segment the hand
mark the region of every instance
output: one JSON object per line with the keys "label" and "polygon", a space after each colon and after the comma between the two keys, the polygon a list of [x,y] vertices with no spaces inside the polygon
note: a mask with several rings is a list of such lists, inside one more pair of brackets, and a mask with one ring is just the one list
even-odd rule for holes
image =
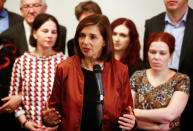
{"label": "hand", "polygon": [[121,117],[119,117],[118,124],[119,122],[119,127],[122,129],[126,130],[130,130],[134,127],[135,123],[135,117],[131,108],[132,107],[129,107],[130,113],[128,114],[123,114],[123,116]]}
{"label": "hand", "polygon": [[58,111],[55,110],[55,108],[50,108],[48,107],[48,103],[46,103],[46,107],[44,112],[43,113],[43,120],[47,126],[52,126],[50,127],[58,125],[61,121],[60,119],[61,117]]}
{"label": "hand", "polygon": [[45,130],[45,127],[41,127],[41,126],[32,121],[28,121],[25,125],[25,127],[24,128],[30,131],[40,131]]}
{"label": "hand", "polygon": [[47,127],[43,126],[46,127],[41,130],[44,131],[56,131],[58,127],[59,126],[51,127]]}
{"label": "hand", "polygon": [[159,126],[159,130],[166,131],[170,130],[172,128],[169,127],[170,123],[161,123]]}
{"label": "hand", "polygon": [[15,95],[11,96],[5,97],[1,99],[4,103],[0,108],[0,114],[3,113],[11,113],[21,104],[22,100],[22,96],[20,95]]}
{"label": "hand", "polygon": [[32,121],[28,121],[25,125],[25,127],[24,128],[30,131],[56,131],[58,127],[59,126],[51,127],[41,126]]}

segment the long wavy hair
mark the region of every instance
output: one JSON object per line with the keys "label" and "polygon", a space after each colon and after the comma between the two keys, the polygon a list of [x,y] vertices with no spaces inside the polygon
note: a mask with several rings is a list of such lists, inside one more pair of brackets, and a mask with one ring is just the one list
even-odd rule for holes
{"label": "long wavy hair", "polygon": [[129,31],[130,43],[129,43],[127,48],[126,49],[124,54],[120,60],[122,63],[133,66],[138,66],[140,61],[141,61],[140,56],[140,47],[139,36],[135,25],[134,22],[129,19],[125,18],[119,18],[115,20],[111,23],[111,28],[113,33],[114,28],[115,28],[120,25],[123,25],[129,29]]}

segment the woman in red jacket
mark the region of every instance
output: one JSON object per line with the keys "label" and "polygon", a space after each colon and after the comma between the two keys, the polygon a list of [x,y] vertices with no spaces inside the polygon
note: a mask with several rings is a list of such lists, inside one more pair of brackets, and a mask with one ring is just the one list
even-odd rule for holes
{"label": "woman in red jacket", "polygon": [[[60,64],[58,65],[55,78],[53,89],[49,103],[49,108],[44,113],[43,118],[46,124],[51,126],[60,123],[60,119],[57,118],[61,115],[61,124],[58,129],[64,131],[101,131],[99,130],[108,131],[118,131],[122,129],[129,130],[133,129],[135,125],[135,117],[133,113],[133,105],[130,86],[129,85],[129,79],[128,68],[123,64],[119,62],[113,58],[113,50],[112,35],[109,21],[107,17],[103,15],[91,15],[82,20],[79,24],[76,31],[74,44],[76,55],[69,58]],[[97,101],[96,103],[97,95],[97,83],[95,79],[95,74],[93,71],[93,66],[97,64],[102,68],[102,85],[104,89],[104,117],[101,129],[97,124]]]}

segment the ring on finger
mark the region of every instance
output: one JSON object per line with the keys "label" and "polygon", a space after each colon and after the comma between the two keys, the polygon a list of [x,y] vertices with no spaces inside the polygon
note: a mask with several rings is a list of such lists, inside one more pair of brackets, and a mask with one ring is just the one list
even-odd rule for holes
{"label": "ring on finger", "polygon": [[11,109],[10,108],[6,108],[5,111],[10,111]]}

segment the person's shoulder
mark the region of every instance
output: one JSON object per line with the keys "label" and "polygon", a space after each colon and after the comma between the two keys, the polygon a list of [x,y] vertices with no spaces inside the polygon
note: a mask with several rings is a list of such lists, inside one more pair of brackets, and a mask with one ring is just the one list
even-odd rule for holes
{"label": "person's shoulder", "polygon": [[189,76],[185,74],[178,72],[177,71],[176,76],[179,80],[179,77],[181,79],[185,79],[189,81]]}
{"label": "person's shoulder", "polygon": [[78,61],[78,57],[77,59],[78,56],[72,56],[67,58],[58,65],[58,68],[63,68],[70,69],[68,68],[72,67],[73,64]]}
{"label": "person's shoulder", "polygon": [[10,11],[6,9],[6,11],[7,11],[9,16],[20,19],[22,22],[23,18],[21,15],[20,15],[14,12]]}
{"label": "person's shoulder", "polygon": [[159,19],[164,19],[165,15],[166,12],[163,12],[150,18],[146,20],[146,23],[151,23],[152,22],[153,23],[159,21],[161,20]]}
{"label": "person's shoulder", "polygon": [[139,70],[134,72],[131,77],[130,80],[131,83],[134,84],[139,83],[137,84],[141,83],[142,85],[144,77],[146,77],[146,69],[143,70]]}
{"label": "person's shoulder", "polygon": [[27,58],[28,60],[29,56],[29,52],[27,51],[25,51],[24,54],[21,55],[16,58],[15,63],[18,63],[22,61]]}
{"label": "person's shoulder", "polygon": [[59,59],[62,59],[62,61],[67,59],[67,56],[61,51],[57,52],[56,53],[54,56]]}
{"label": "person's shoulder", "polygon": [[189,25],[193,25],[193,10],[190,6],[188,10],[187,23],[189,23]]}
{"label": "person's shoulder", "polygon": [[175,82],[177,85],[175,88],[176,91],[182,91],[188,94],[190,93],[190,78],[185,74],[177,72],[174,78],[174,81],[177,81]]}
{"label": "person's shoulder", "polygon": [[133,76],[137,76],[142,77],[145,75],[146,71],[146,69],[141,69],[143,70],[138,70],[133,73]]}
{"label": "person's shoulder", "polygon": [[66,32],[66,27],[62,25],[59,25],[59,27],[60,31],[65,32]]}
{"label": "person's shoulder", "polygon": [[24,27],[23,22],[18,22],[18,23],[4,31],[1,35],[0,33],[0,37],[2,38],[6,36],[10,36],[12,37],[16,36],[12,34],[15,34],[20,35],[19,31],[20,33],[22,28],[24,29]]}
{"label": "person's shoulder", "polygon": [[70,44],[73,44],[74,40],[74,38],[73,38],[67,41],[69,42],[66,43]]}
{"label": "person's shoulder", "polygon": [[119,61],[113,58],[112,61],[111,59],[113,66],[114,64],[116,68],[121,69],[127,69],[128,68],[127,65],[126,65]]}
{"label": "person's shoulder", "polygon": [[190,6],[188,7],[190,12],[193,13],[193,10]]}

